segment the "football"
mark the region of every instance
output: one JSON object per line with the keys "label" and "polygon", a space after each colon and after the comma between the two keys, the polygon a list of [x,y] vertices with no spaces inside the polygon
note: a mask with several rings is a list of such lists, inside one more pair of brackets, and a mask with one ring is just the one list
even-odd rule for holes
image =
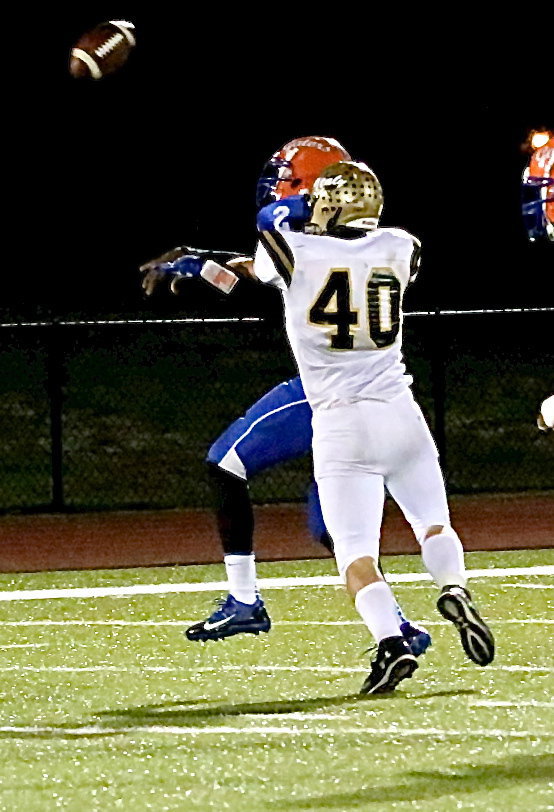
{"label": "football", "polygon": [[98,25],[83,35],[71,50],[69,69],[71,75],[78,79],[99,79],[120,69],[127,60],[131,51],[135,44],[135,28],[132,23],[122,20],[112,20]]}

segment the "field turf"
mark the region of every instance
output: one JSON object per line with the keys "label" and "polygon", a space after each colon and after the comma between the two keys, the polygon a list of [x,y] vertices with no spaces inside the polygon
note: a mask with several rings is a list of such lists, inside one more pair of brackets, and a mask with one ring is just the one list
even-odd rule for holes
{"label": "field turf", "polygon": [[[497,657],[491,666],[482,669],[465,659],[456,631],[435,610],[436,589],[426,580],[407,579],[392,585],[407,615],[429,627],[434,642],[414,676],[389,696],[358,696],[370,659],[370,638],[341,586],[283,582],[262,590],[274,625],[269,635],[241,636],[218,643],[187,643],[181,628],[210,614],[221,591],[217,586],[204,591],[176,592],[161,585],[221,581],[222,566],[38,573],[0,576],[1,622],[0,810],[35,812],[55,810],[235,810],[239,811],[304,810],[543,810],[554,810],[554,569],[554,550],[467,554],[469,569],[507,569],[506,573],[472,579],[472,596],[497,637]],[[281,579],[336,575],[332,560],[259,564],[259,577]],[[423,572],[418,556],[388,557],[382,562],[390,576]],[[68,589],[107,588],[158,584],[135,593],[62,592]],[[43,590],[31,600],[6,600],[14,590]],[[509,569],[549,566],[548,574],[512,574]]]}

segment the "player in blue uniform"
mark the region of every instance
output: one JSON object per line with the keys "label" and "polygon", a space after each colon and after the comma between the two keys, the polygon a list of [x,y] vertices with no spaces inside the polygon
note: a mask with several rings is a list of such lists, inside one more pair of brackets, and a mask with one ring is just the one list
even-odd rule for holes
{"label": "player in blue uniform", "polygon": [[523,172],[521,188],[522,217],[529,242],[554,243],[554,131],[533,131],[528,135],[527,150],[530,154],[527,164]]}
{"label": "player in blue uniform", "polygon": [[[229,588],[229,595],[209,618],[190,627],[186,633],[189,640],[200,641],[222,639],[241,633],[269,632],[271,621],[256,587],[256,572],[253,545],[254,520],[248,485],[251,477],[278,464],[311,453],[312,431],[312,411],[307,402],[299,375],[274,387],[228,427],[208,451],[207,461],[215,495],[217,518]],[[294,229],[295,217],[300,227],[307,215],[307,195],[315,179],[325,167],[338,160],[350,160],[350,155],[333,139],[311,136],[293,140],[272,156],[259,179],[256,198],[260,216],[274,217],[286,200],[286,218]],[[199,275],[208,258],[232,269],[239,255],[230,253],[202,251],[182,246],[143,266],[143,287],[148,294],[168,275],[173,277],[172,290],[176,291],[175,280]],[[320,508],[316,485],[312,482],[308,496],[308,523],[313,536],[332,551],[332,542],[326,530]],[[402,631],[417,657],[432,644],[428,631],[406,620],[399,607]]]}

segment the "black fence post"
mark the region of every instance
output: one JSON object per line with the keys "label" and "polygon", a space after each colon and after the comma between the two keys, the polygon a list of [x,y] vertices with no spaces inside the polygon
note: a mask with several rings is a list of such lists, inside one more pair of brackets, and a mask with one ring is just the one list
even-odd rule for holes
{"label": "black fence post", "polygon": [[62,336],[62,328],[54,323],[47,330],[48,361],[47,372],[47,386],[50,403],[51,474],[51,510],[60,512],[65,510],[63,472],[63,409],[65,374],[65,366]]}
{"label": "black fence post", "polygon": [[438,450],[441,466],[446,480],[447,477],[446,439],[445,420],[446,380],[446,338],[441,311],[438,307],[435,311],[435,327],[433,331],[433,350],[431,362],[432,385],[435,419],[434,435]]}

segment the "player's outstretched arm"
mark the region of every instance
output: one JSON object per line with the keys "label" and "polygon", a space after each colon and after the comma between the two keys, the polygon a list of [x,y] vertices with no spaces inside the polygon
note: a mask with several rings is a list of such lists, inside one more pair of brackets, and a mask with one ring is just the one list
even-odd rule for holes
{"label": "player's outstretched arm", "polygon": [[[142,287],[147,296],[151,296],[161,285],[168,284],[173,294],[180,294],[182,286],[182,280],[200,276],[223,293],[230,293],[239,277],[258,281],[253,271],[253,260],[236,252],[214,251],[207,249],[198,249],[187,246],[179,246],[140,266],[140,270],[143,275]],[[280,228],[296,230],[302,228],[311,213],[309,195],[291,195],[284,200],[271,203],[260,210],[257,217],[257,227],[260,232],[271,231]]]}
{"label": "player's outstretched arm", "polygon": [[[189,246],[179,246],[142,265],[139,270],[143,275],[141,285],[147,296],[151,295],[163,284],[168,285],[174,294],[181,294],[181,281],[200,276],[213,286],[225,293],[229,293],[238,279],[237,274],[248,275],[247,270],[242,271],[242,262],[248,263],[249,259],[242,256],[237,252],[232,252],[193,248]],[[230,270],[230,261],[237,261],[237,272]]]}

